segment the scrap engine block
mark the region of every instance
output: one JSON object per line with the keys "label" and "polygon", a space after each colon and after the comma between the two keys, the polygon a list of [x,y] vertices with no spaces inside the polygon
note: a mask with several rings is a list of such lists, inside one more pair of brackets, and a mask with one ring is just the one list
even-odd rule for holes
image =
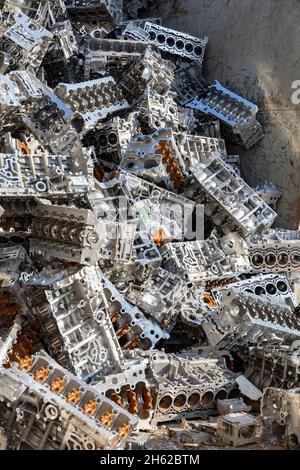
{"label": "scrap engine block", "polygon": [[80,450],[147,449],[156,445],[177,450],[208,446],[243,446],[275,443],[293,448],[299,448],[300,325],[299,308],[300,232],[274,228],[281,192],[270,180],[253,188],[243,179],[244,152],[264,138],[256,104],[204,76],[208,39],[167,28],[156,15],[156,2],[149,0],[4,0],[0,2],[0,450]]}

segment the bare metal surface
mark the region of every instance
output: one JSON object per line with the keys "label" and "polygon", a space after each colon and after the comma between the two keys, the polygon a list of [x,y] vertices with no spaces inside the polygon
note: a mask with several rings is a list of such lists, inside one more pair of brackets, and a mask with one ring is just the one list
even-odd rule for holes
{"label": "bare metal surface", "polygon": [[[292,117],[288,129],[284,120],[297,112],[287,107],[287,97],[275,79],[282,74],[265,59],[283,55],[284,47],[272,34],[259,50],[255,42],[266,38],[281,12],[279,2],[246,2],[244,23],[236,1],[160,2],[149,0],[43,0],[0,0],[0,449],[37,450],[181,449],[284,446],[299,449],[300,309],[296,299],[300,286],[300,236],[295,191],[298,176],[285,169],[297,161],[289,150],[297,140]],[[274,228],[275,223],[287,223],[287,229]],[[291,68],[285,71],[285,82],[289,79]]]}

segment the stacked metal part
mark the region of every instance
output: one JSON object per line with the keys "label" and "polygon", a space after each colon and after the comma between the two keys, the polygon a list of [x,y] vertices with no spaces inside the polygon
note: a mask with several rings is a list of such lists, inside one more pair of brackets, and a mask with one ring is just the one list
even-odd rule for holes
{"label": "stacked metal part", "polygon": [[[163,27],[159,18],[137,18],[153,2],[112,0],[74,1],[7,0],[0,2],[0,300],[0,447],[11,449],[108,449],[141,446],[164,422],[197,419],[203,427],[208,417],[219,417],[215,427],[217,439],[236,446],[262,440],[266,427],[294,447],[298,445],[299,406],[287,404],[297,402],[299,379],[300,319],[294,292],[300,273],[300,233],[271,229],[277,215],[274,209],[280,194],[270,182],[253,190],[241,177],[238,155],[227,155],[226,144],[231,140],[249,149],[263,137],[256,106],[218,83],[208,83],[201,75],[208,38],[198,38]],[[270,410],[273,395],[280,394],[285,419]],[[261,416],[257,406],[263,392]]]}

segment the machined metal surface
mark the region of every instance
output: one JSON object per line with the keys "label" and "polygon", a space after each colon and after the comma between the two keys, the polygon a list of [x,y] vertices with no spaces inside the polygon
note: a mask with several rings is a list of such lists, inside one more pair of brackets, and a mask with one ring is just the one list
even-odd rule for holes
{"label": "machined metal surface", "polygon": [[156,2],[149,0],[5,0],[0,2],[0,449],[65,450],[101,450],[147,448],[155,434],[172,437],[174,433],[223,446],[257,445],[270,439],[294,448],[299,446],[300,322],[297,294],[300,281],[300,232],[272,228],[281,191],[268,179],[263,185],[251,188],[236,146],[253,149],[263,136],[257,105],[204,76],[208,39],[168,28],[151,14]]}

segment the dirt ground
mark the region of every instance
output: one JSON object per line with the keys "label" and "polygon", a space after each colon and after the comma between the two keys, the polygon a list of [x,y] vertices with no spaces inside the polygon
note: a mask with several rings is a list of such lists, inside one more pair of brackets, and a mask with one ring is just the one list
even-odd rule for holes
{"label": "dirt ground", "polygon": [[164,25],[197,36],[208,35],[209,43],[204,65],[204,75],[210,79],[215,79],[258,105],[260,111],[258,118],[263,125],[266,138],[247,152],[237,150],[241,157],[243,175],[247,182],[254,186],[267,180],[273,182],[284,193],[278,207],[279,213],[277,226],[298,230],[300,219],[300,106],[292,103],[292,83],[296,80],[300,80],[300,0],[289,0],[285,2],[281,0],[164,0],[158,1],[154,13],[162,17]]}

